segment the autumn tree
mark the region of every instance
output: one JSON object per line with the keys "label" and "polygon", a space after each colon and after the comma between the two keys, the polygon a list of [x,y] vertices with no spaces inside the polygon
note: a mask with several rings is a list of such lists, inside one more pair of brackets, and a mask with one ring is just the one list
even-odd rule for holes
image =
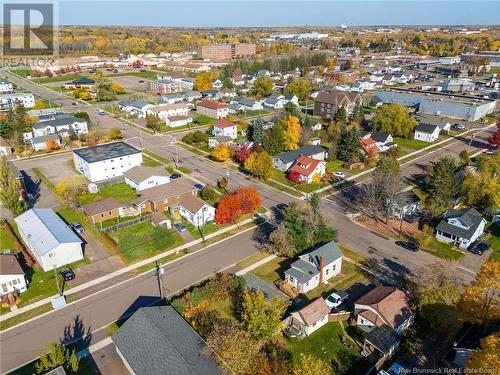
{"label": "autumn tree", "polygon": [[262,76],[264,77],[259,77],[255,82],[252,90],[252,94],[258,98],[267,97],[271,95],[273,90],[273,82],[271,78],[266,76]]}
{"label": "autumn tree", "polygon": [[294,250],[293,246],[290,241],[287,228],[283,222],[280,222],[276,227],[270,234],[268,240],[264,245],[264,250],[277,255],[291,258],[294,254]]}
{"label": "autumn tree", "polygon": [[287,121],[286,129],[284,134],[284,138],[285,146],[288,150],[296,150],[299,146],[301,132],[302,130],[298,118],[293,116],[288,116]]}
{"label": "autumn tree", "polygon": [[468,171],[464,178],[460,194],[466,204],[473,206],[486,213],[491,212],[496,208],[500,206],[500,154],[487,157],[478,157],[477,167],[477,171]]}
{"label": "autumn tree", "polygon": [[60,144],[53,138],[48,138],[46,142],[46,146],[49,151],[52,151],[57,150],[60,148]]}
{"label": "autumn tree", "polygon": [[413,131],[417,124],[417,121],[409,116],[406,107],[400,104],[385,104],[378,108],[372,120],[372,125],[374,130],[388,133],[394,136],[406,138],[410,138]]}
{"label": "autumn tree", "polygon": [[480,373],[487,369],[500,369],[500,332],[496,332],[482,339],[481,338],[480,348],[475,349],[472,353],[470,359],[466,362],[464,367],[470,373]]}
{"label": "autumn tree", "polygon": [[250,172],[254,176],[262,180],[266,180],[272,176],[273,170],[272,159],[270,155],[266,151],[258,152],[253,151],[249,156],[244,162],[244,168]]}
{"label": "autumn tree", "polygon": [[110,128],[110,129],[108,132],[108,137],[110,140],[114,140],[123,139],[123,134],[121,130],[117,128]]}
{"label": "autumn tree", "polygon": [[216,197],[216,193],[212,186],[208,185],[205,185],[200,191],[199,193],[201,198],[206,201],[211,201],[215,199]]}
{"label": "autumn tree", "polygon": [[216,161],[220,162],[224,162],[230,159],[233,155],[233,149],[227,145],[224,144],[220,144],[212,150],[210,154],[211,158]]}
{"label": "autumn tree", "polygon": [[469,322],[477,324],[483,324],[500,319],[500,297],[498,293],[500,289],[500,262],[493,260],[488,260],[481,268],[475,279],[465,288],[460,305],[459,313],[462,319]]}
{"label": "autumn tree", "polygon": [[293,369],[293,375],[308,375],[329,374],[331,373],[331,369],[330,365],[318,358],[312,355],[300,353],[299,358],[296,364]]}
{"label": "autumn tree", "polygon": [[112,83],[110,87],[110,90],[116,94],[124,94],[126,91],[124,87],[118,84],[114,83]]}
{"label": "autumn tree", "polygon": [[216,208],[215,219],[216,224],[226,224],[235,222],[239,219],[242,214],[239,200],[234,194],[230,194],[221,198],[218,203]]}
{"label": "autumn tree", "polygon": [[256,340],[265,342],[278,332],[281,326],[281,319],[286,309],[287,305],[280,300],[278,296],[274,296],[271,301],[267,300],[263,292],[259,290],[255,291],[250,291],[249,289],[245,289],[243,293],[243,310],[241,318],[243,326]]}
{"label": "autumn tree", "polygon": [[497,125],[496,132],[489,137],[488,136],[487,140],[492,149],[497,150],[499,150],[500,148],[500,122],[498,122]]}
{"label": "autumn tree", "polygon": [[288,84],[286,88],[286,92],[295,95],[299,100],[304,101],[308,99],[311,91],[311,82],[308,80],[301,78],[297,78],[299,79],[292,79],[292,81]]}
{"label": "autumn tree", "polygon": [[212,77],[210,73],[211,72],[203,72],[205,73],[200,73],[196,76],[195,80],[195,84],[196,90],[201,91],[206,91],[211,89],[212,87]]}
{"label": "autumn tree", "polygon": [[66,206],[72,208],[76,208],[79,204],[79,198],[85,190],[85,179],[81,176],[76,176],[72,177],[67,177],[62,179],[56,184],[55,188],[55,192],[58,197],[63,201]]}
{"label": "autumn tree", "polygon": [[5,156],[2,156],[0,160],[0,204],[8,209],[16,216],[21,214],[27,208],[22,198],[20,192],[19,181],[17,181],[15,173],[13,169],[9,164]]}
{"label": "autumn tree", "polygon": [[97,101],[110,101],[114,99],[115,98],[114,94],[115,94],[112,89],[112,84],[111,80],[105,77],[97,77],[95,81],[94,88],[96,95],[95,97]]}
{"label": "autumn tree", "polygon": [[245,144],[244,144],[238,148],[235,153],[235,156],[236,158],[240,163],[244,163],[247,159],[250,156],[251,152],[250,148]]}
{"label": "autumn tree", "polygon": [[40,353],[40,357],[38,361],[35,365],[37,375],[38,374],[44,374],[58,367],[62,366],[69,374],[77,374],[79,366],[79,360],[74,350],[69,349],[63,344],[50,343],[48,349],[48,353],[44,352]]}
{"label": "autumn tree", "polygon": [[261,198],[259,194],[255,188],[244,187],[236,190],[232,193],[235,197],[236,196],[239,202],[239,207],[242,214],[249,214],[254,212],[261,204]]}

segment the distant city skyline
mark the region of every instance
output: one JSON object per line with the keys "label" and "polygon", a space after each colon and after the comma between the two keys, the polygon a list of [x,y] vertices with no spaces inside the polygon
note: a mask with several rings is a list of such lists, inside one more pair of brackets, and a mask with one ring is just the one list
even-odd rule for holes
{"label": "distant city skyline", "polygon": [[188,1],[80,1],[60,0],[59,5],[60,14],[59,25],[112,25],[135,26],[196,27],[274,27],[297,26],[339,26],[343,24],[348,26],[407,25],[498,25],[500,20],[500,1],[494,1],[332,1]]}

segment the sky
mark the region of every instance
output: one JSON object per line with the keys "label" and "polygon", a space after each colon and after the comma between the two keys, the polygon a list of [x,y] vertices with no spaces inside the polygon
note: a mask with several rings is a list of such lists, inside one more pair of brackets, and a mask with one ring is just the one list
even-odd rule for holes
{"label": "sky", "polygon": [[464,0],[422,0],[418,1],[402,0],[385,1],[363,0],[338,1],[334,0],[312,1],[264,0],[251,1],[237,0],[215,1],[201,0],[167,1],[97,1],[59,0],[59,25],[119,25],[142,26],[193,27],[268,27],[291,26],[338,26],[342,24],[354,26],[389,25],[476,25],[481,24],[498,25],[500,20],[500,1]]}

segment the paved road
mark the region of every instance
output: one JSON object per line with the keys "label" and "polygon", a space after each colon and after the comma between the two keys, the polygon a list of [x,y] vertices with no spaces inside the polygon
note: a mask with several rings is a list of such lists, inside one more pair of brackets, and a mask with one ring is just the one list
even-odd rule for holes
{"label": "paved road", "polygon": [[[0,356],[0,373],[6,372],[36,358],[49,342],[65,337],[64,331],[69,329],[71,339],[79,339],[115,321],[121,317],[133,313],[137,308],[153,303],[159,299],[159,291],[156,277],[152,271],[134,278],[89,297],[50,314],[4,332],[0,332],[1,351]],[[258,251],[256,244],[252,239],[255,231],[249,231],[193,254],[187,256],[165,267],[164,284],[164,291],[166,295],[170,295],[192,285],[216,272],[224,269],[253,254]],[[94,343],[91,337],[85,340],[90,344]]]}

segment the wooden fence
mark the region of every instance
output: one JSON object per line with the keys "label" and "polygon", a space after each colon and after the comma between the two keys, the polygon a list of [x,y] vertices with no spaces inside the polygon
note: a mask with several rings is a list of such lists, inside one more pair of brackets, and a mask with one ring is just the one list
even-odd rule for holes
{"label": "wooden fence", "polygon": [[139,223],[147,221],[151,221],[151,214],[145,214],[147,215],[140,216],[134,219],[128,220],[123,222],[117,223],[108,227],[102,228],[98,228],[100,227],[96,226],[97,229],[102,232],[105,233],[113,232],[126,227],[132,226]]}

